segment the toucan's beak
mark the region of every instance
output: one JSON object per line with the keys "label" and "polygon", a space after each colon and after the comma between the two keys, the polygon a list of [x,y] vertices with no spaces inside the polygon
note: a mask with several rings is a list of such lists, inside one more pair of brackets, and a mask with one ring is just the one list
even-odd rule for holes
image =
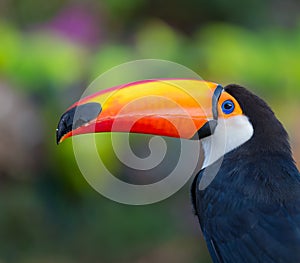
{"label": "toucan's beak", "polygon": [[215,83],[192,79],[155,79],[136,82],[116,87],[102,91],[80,100],[68,109],[62,116],[58,125],[57,132],[57,144],[67,138],[79,134],[101,132],[127,132],[151,134],[188,139],[196,139],[205,137],[211,134],[216,125],[217,113],[217,103],[223,88]]}

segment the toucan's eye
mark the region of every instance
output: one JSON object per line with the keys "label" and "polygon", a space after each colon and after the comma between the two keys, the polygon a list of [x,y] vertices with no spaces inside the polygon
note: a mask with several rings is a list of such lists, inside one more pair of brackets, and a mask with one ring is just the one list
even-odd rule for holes
{"label": "toucan's eye", "polygon": [[231,114],[234,110],[235,106],[233,102],[234,101],[228,100],[227,100],[223,102],[222,107],[222,111],[226,114]]}

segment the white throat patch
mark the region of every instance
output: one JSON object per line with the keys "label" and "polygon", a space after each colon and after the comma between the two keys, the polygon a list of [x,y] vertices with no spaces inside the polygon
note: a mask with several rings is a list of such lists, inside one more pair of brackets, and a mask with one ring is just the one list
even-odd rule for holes
{"label": "white throat patch", "polygon": [[246,116],[242,115],[240,116],[236,116],[225,119],[221,118],[218,119],[218,123],[213,134],[212,135],[201,140],[204,152],[204,161],[202,169],[208,167],[219,159],[227,153],[248,141],[252,137],[254,132],[253,127],[249,120]]}

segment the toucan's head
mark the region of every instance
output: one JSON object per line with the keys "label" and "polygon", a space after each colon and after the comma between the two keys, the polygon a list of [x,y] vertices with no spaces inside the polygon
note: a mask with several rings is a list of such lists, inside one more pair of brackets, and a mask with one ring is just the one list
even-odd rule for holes
{"label": "toucan's head", "polygon": [[[107,132],[128,132],[149,134],[173,137],[194,140],[201,140],[205,153],[205,161],[204,166],[211,164],[223,155],[246,142],[253,137],[255,126],[260,127],[264,130],[264,120],[257,122],[255,114],[260,115],[261,109],[271,111],[267,114],[273,114],[271,110],[257,97],[245,89],[235,85],[230,85],[224,88],[218,84],[194,79],[157,79],[136,82],[111,88],[94,94],[82,99],[69,108],[61,117],[57,130],[57,144],[72,136],[86,133]],[[254,111],[250,111],[253,106]]]}

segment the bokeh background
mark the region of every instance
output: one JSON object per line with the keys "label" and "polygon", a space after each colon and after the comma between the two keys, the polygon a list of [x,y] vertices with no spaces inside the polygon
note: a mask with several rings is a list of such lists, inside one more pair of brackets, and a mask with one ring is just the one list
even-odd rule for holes
{"label": "bokeh background", "polygon": [[[224,84],[237,83],[246,86],[267,100],[289,131],[296,161],[300,164],[300,86],[300,2],[296,0],[255,1],[190,0],[186,1],[132,0],[89,0],[85,1],[65,0],[41,1],[37,0],[0,0],[0,232],[0,262],[43,263],[53,262],[66,263],[98,262],[105,263],[123,262],[128,263],[169,262],[182,263],[211,262],[189,201],[189,184],[169,199],[153,205],[137,207],[118,204],[106,199],[94,191],[83,178],[75,162],[71,141],[67,141],[58,148],[55,143],[55,128],[62,112],[76,100],[95,77],[118,64],[137,59],[153,58],[170,60],[187,66],[206,79]],[[108,150],[106,158],[124,178],[132,176],[129,170],[123,169]],[[148,139],[135,138],[141,155]],[[104,149],[109,148],[104,142]]]}

